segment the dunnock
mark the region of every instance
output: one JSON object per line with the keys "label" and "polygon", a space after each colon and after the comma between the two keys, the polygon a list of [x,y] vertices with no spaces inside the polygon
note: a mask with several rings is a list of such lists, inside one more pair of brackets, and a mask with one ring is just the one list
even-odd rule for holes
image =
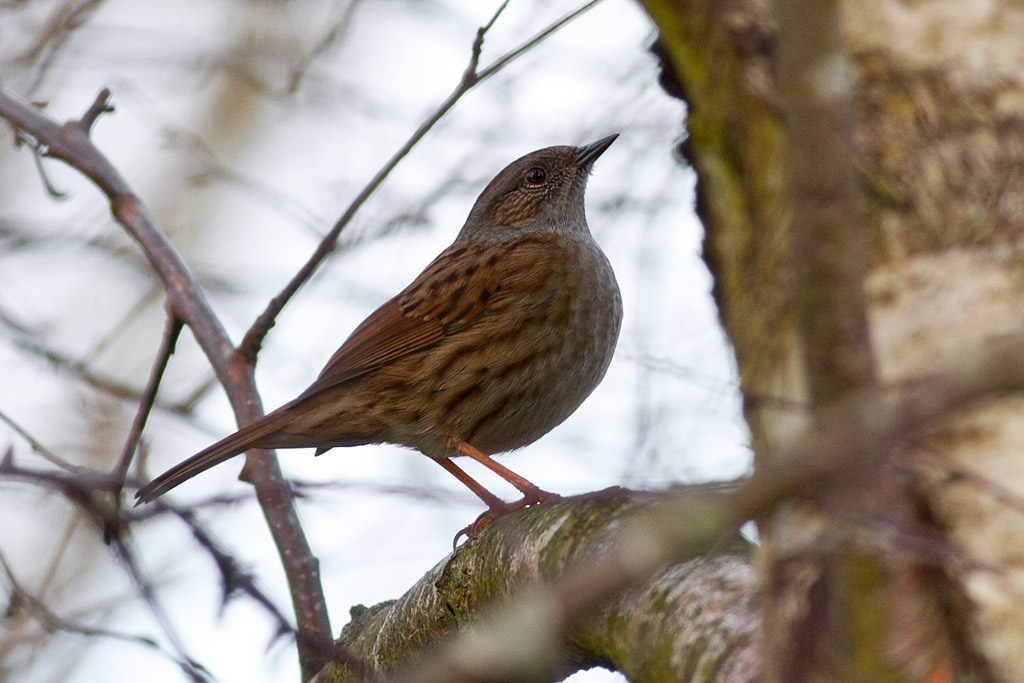
{"label": "dunnock", "polygon": [[[534,442],[571,415],[602,379],[613,355],[621,324],[621,297],[610,263],[590,234],[584,213],[584,189],[593,163],[617,138],[614,134],[589,145],[548,147],[517,159],[494,178],[479,197],[458,237],[406,289],[372,313],[338,349],[316,380],[299,397],[168,470],[136,493],[139,502],[149,501],[216,464],[252,448],[317,448],[317,455],[334,447],[388,442],[417,449],[439,463],[485,501],[493,514],[554,497],[490,458],[490,454],[513,450]],[[460,453],[479,461],[509,481],[525,495],[517,504],[509,507],[449,460]]]}

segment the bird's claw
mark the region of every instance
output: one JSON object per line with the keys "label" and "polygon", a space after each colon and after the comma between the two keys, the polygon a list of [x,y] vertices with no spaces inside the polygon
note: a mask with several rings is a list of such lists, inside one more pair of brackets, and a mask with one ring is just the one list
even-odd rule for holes
{"label": "bird's claw", "polygon": [[526,494],[519,500],[513,503],[492,506],[481,514],[470,524],[458,531],[453,540],[453,550],[458,547],[459,540],[465,535],[466,540],[471,538],[478,532],[500,517],[513,512],[538,504],[560,500],[562,496],[538,488]]}
{"label": "bird's claw", "polygon": [[458,531],[453,540],[453,550],[457,548],[459,540],[464,536],[468,540],[477,533],[496,519],[519,508],[514,507],[511,505],[493,506],[479,515],[475,521]]}

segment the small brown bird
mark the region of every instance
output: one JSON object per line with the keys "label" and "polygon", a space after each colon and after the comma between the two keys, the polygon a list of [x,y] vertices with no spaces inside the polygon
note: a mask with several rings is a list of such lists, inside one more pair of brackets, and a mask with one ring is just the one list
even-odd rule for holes
{"label": "small brown bird", "polygon": [[[614,134],[587,146],[552,146],[517,159],[494,178],[479,197],[458,237],[406,289],[372,313],[333,355],[317,379],[299,397],[168,470],[136,493],[139,502],[148,502],[208,468],[252,448],[317,448],[317,455],[334,447],[382,443],[398,444],[420,450],[458,478],[487,504],[492,515],[555,497],[488,457],[533,443],[572,414],[603,378],[612,357],[621,324],[621,298],[611,265],[590,234],[584,211],[584,188],[593,163],[617,138]],[[451,456],[467,455],[496,472],[525,494],[520,502],[508,506],[450,461]]]}

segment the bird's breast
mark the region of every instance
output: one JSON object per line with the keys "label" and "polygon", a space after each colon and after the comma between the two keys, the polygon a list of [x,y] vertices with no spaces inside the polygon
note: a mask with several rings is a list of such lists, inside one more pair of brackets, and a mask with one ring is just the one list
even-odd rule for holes
{"label": "bird's breast", "polygon": [[486,308],[474,323],[422,356],[417,387],[424,405],[433,406],[421,425],[423,430],[468,442],[486,453],[498,453],[527,445],[565,420],[589,395],[604,376],[613,354],[621,323],[621,297],[609,262],[594,242],[574,241],[552,243],[547,250],[509,271],[489,294]]}

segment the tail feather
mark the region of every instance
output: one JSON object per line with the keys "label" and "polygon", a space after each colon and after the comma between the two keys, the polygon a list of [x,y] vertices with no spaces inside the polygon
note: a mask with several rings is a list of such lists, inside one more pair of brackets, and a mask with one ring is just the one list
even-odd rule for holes
{"label": "tail feather", "polygon": [[265,441],[289,421],[290,417],[279,411],[275,411],[215,443],[165,472],[140,489],[135,495],[136,505],[149,502],[196,475],[254,447],[273,447],[272,443]]}

